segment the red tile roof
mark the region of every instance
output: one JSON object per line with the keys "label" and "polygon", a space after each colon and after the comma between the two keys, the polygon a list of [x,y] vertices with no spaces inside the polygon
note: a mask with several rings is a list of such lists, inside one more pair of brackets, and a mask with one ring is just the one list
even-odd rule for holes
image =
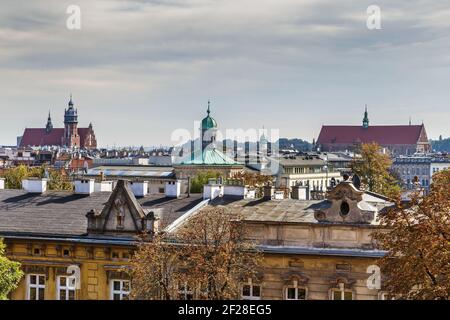
{"label": "red tile roof", "polygon": [[[44,128],[26,128],[24,132],[23,136],[21,140],[20,147],[33,146],[48,146],[55,145],[59,146],[62,145],[62,139],[64,135],[64,128],[53,128],[48,134]],[[80,140],[81,144],[83,144],[89,131],[89,128],[78,128],[78,133],[80,136]]]}
{"label": "red tile roof", "polygon": [[394,145],[417,144],[423,127],[423,125],[403,125],[381,126],[369,126],[368,128],[364,128],[361,126],[338,126],[323,125],[317,141],[318,144],[342,144],[365,143],[376,142],[382,145]]}
{"label": "red tile roof", "polygon": [[24,132],[23,136],[21,140],[20,147],[32,146],[57,145],[62,145],[62,138],[64,134],[64,128],[56,128],[52,129],[48,134],[44,128],[26,128]]}

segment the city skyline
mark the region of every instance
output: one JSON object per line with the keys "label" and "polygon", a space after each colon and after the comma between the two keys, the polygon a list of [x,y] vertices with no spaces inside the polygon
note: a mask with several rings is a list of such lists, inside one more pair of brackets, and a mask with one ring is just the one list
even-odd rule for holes
{"label": "city skyline", "polygon": [[[98,2],[76,1],[81,10],[81,30],[70,30],[66,28],[67,8],[73,1],[61,1],[50,6],[44,1],[14,2],[14,7],[5,2],[0,3],[0,87],[0,109],[3,115],[0,145],[14,145],[25,128],[44,127],[50,108],[54,126],[62,127],[64,109],[72,92],[81,127],[93,123],[100,146],[155,145],[171,145],[170,134],[177,128],[193,129],[193,123],[202,119],[206,113],[207,101],[211,99],[211,112],[221,128],[279,128],[281,137],[305,139],[310,142],[318,137],[322,124],[358,125],[362,122],[364,104],[368,105],[370,124],[407,125],[411,116],[413,124],[425,123],[429,138],[448,137],[449,101],[450,95],[445,84],[450,82],[449,36],[450,12],[442,1],[398,1],[394,4],[387,1],[380,1],[382,30],[369,30],[366,25],[368,1],[346,1],[337,5],[330,1],[309,2],[305,1],[259,1],[256,7],[254,1],[138,1],[124,2],[110,0]],[[246,5],[254,10],[239,10]]]}

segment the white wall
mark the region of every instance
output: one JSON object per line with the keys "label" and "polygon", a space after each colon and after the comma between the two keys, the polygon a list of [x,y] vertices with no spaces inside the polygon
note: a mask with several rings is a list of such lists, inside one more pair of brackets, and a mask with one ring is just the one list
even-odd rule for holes
{"label": "white wall", "polygon": [[167,181],[165,184],[165,193],[166,197],[171,197],[178,198],[181,194],[181,182],[179,181]]}
{"label": "white wall", "polygon": [[94,192],[112,192],[113,188],[113,181],[102,181],[100,182],[95,182],[94,187]]}
{"label": "white wall", "polygon": [[130,186],[134,196],[138,197],[142,197],[148,194],[148,182],[146,181],[142,181],[144,182],[130,182]]}
{"label": "white wall", "polygon": [[22,188],[28,192],[35,193],[42,193],[46,192],[47,188],[47,179],[43,178],[45,179],[26,179],[22,180]]}
{"label": "white wall", "polygon": [[94,184],[94,179],[83,179],[81,180],[76,180],[74,183],[75,189],[75,193],[78,194],[91,194],[94,192],[95,182]]}

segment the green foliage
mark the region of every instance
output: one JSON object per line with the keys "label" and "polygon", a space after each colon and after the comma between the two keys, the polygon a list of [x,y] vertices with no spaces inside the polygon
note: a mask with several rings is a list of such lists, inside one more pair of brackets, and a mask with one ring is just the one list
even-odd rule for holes
{"label": "green foliage", "polygon": [[5,180],[6,188],[13,189],[20,189],[21,187],[21,181],[27,177],[28,177],[28,167],[24,165],[20,165],[14,168],[10,168],[6,173],[5,176]]}
{"label": "green foliage", "polygon": [[[13,189],[20,189],[22,185],[22,180],[30,177],[41,178],[45,176],[46,166],[35,167],[31,167],[24,165],[20,165],[13,168],[8,169],[5,175],[6,188]],[[48,188],[51,190],[72,190],[73,187],[69,180],[67,180],[63,174],[59,170],[48,169],[49,174],[48,181]]]}
{"label": "green foliage", "polygon": [[379,145],[375,143],[371,143],[367,144],[362,144],[359,150],[362,158],[356,158],[351,162],[350,167],[353,173],[358,175],[361,180],[361,188],[393,198],[397,198],[401,189],[396,178],[391,173],[391,169],[392,161],[389,155],[380,152],[381,149]]}
{"label": "green foliage", "polygon": [[450,138],[441,139],[443,138],[441,136],[439,140],[430,140],[432,147],[432,149],[438,152],[445,152],[450,153]]}
{"label": "green foliage", "polygon": [[73,186],[71,182],[59,171],[55,170],[51,170],[50,172],[49,170],[49,177],[48,186],[50,190],[62,190],[71,191],[73,190]]}
{"label": "green foliage", "polygon": [[191,185],[190,192],[193,193],[202,193],[203,191],[203,186],[208,183],[209,179],[217,179],[221,176],[220,172],[214,171],[206,171],[204,172],[200,171],[196,176],[191,179]]}
{"label": "green foliage", "polygon": [[8,293],[15,289],[18,285],[24,273],[20,270],[20,263],[11,261],[5,257],[5,246],[3,243],[2,239],[0,239],[0,300],[7,300]]}

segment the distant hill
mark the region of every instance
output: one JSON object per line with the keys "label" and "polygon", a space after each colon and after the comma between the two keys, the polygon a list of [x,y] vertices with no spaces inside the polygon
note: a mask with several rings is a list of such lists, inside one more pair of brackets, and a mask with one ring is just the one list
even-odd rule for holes
{"label": "distant hill", "polygon": [[450,154],[450,138],[442,139],[442,135],[441,137],[440,135],[439,140],[430,140],[432,147],[432,149],[438,152],[449,152]]}
{"label": "distant hill", "polygon": [[279,149],[295,149],[299,151],[310,151],[312,147],[312,144],[308,142],[301,139],[296,138],[292,139],[284,138],[280,138],[279,141]]}

